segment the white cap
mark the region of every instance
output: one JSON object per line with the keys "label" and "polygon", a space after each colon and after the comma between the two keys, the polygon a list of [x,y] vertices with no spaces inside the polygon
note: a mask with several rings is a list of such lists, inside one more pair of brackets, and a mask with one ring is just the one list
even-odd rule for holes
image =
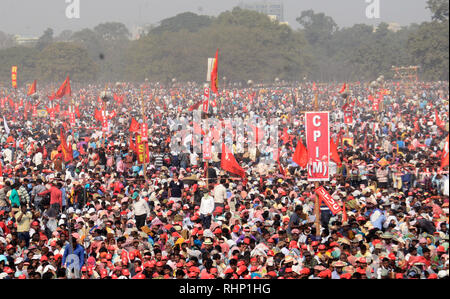
{"label": "white cap", "polygon": [[89,214],[94,213],[95,213],[95,209],[94,208],[90,208],[88,211]]}

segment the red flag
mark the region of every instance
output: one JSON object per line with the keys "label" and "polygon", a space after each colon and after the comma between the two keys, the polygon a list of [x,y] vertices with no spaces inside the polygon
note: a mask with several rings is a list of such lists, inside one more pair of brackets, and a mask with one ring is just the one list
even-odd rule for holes
{"label": "red flag", "polygon": [[35,93],[36,91],[36,83],[37,83],[35,79],[33,83],[31,86],[30,86],[28,91],[27,96],[29,96]]}
{"label": "red flag", "polygon": [[317,90],[316,84],[317,83],[313,82],[312,90],[315,91]]}
{"label": "red flag", "polygon": [[437,110],[435,108],[435,113],[436,125],[439,127],[443,129],[444,127],[444,123],[439,117]]}
{"label": "red flag", "polygon": [[70,146],[66,143],[66,139],[63,132],[62,128],[60,129],[61,139],[61,149],[63,153],[63,155],[64,161],[68,162],[73,160],[73,152],[71,146]]}
{"label": "red flag", "polygon": [[219,95],[218,90],[218,53],[219,49],[217,49],[215,59],[213,68],[211,74],[211,90],[218,95]]}
{"label": "red flag", "polygon": [[58,91],[56,92],[55,97],[57,99],[59,99],[66,95],[71,95],[71,92],[70,79],[68,75],[65,81],[64,81]]}
{"label": "red flag", "polygon": [[97,109],[95,109],[95,111],[94,116],[97,121],[102,121],[103,119],[102,111]]}
{"label": "red flag", "polygon": [[131,124],[129,130],[129,132],[138,132],[140,127],[139,123],[133,118],[132,117]]}
{"label": "red flag", "polygon": [[197,103],[191,106],[190,106],[188,110],[191,111],[198,109],[199,107],[202,103],[202,101],[201,101]]}
{"label": "red flag", "polygon": [[339,90],[339,94],[340,92],[341,94],[345,92],[346,88],[346,83],[344,83],[340,91]]}
{"label": "red flag", "polygon": [[53,91],[51,96],[47,96],[49,100],[54,100],[55,98],[55,94]]}
{"label": "red flag", "polygon": [[277,158],[277,162],[279,169],[280,173],[284,176],[286,176],[286,172],[282,166],[279,158],[280,156],[280,150],[279,148]]}
{"label": "red flag", "polygon": [[296,149],[292,158],[293,161],[301,167],[304,168],[307,166],[308,160],[308,154],[307,149],[302,143],[300,139],[298,139],[298,143]]}
{"label": "red flag", "polygon": [[79,105],[76,105],[75,108],[75,112],[77,117],[80,118],[80,116]]}
{"label": "red flag", "polygon": [[345,202],[343,202],[343,207],[342,209],[343,213],[342,222],[348,222],[348,217],[347,215],[345,206]]}
{"label": "red flag", "polygon": [[129,140],[129,149],[134,152],[136,151],[135,145],[132,138],[132,136],[130,133]]}
{"label": "red flag", "polygon": [[339,167],[343,164],[342,163],[338,154],[337,147],[335,143],[331,137],[330,140],[330,159],[337,163],[337,164]]}
{"label": "red flag", "polygon": [[237,162],[234,156],[228,149],[225,144],[223,142],[222,147],[221,168],[224,170],[240,176],[240,177],[244,179],[245,175],[245,171],[244,170]]}
{"label": "red flag", "polygon": [[445,143],[443,151],[441,160],[441,164],[440,168],[441,170],[445,167],[449,165],[449,152],[450,154],[449,145],[449,134],[447,137],[446,143]]}

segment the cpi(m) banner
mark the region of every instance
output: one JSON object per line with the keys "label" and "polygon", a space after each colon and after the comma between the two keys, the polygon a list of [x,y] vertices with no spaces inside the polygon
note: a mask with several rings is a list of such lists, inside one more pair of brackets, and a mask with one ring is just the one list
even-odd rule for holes
{"label": "cpi(m) banner", "polygon": [[11,70],[11,74],[12,86],[13,88],[17,88],[17,73],[18,69],[17,66],[12,66]]}
{"label": "cpi(m) banner", "polygon": [[334,215],[341,211],[342,209],[340,205],[337,201],[333,199],[331,195],[321,186],[315,190],[316,194],[320,197],[318,198],[323,201],[329,208],[333,214]]}
{"label": "cpi(m) banner", "polygon": [[305,115],[306,139],[308,152],[308,181],[329,181],[329,167],[330,145],[329,118],[329,112],[306,112]]}

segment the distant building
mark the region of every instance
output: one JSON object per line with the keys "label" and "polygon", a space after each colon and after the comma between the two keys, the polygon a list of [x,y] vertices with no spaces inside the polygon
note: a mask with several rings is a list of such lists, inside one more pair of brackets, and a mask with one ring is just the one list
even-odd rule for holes
{"label": "distant building", "polygon": [[[393,31],[391,32],[396,32],[401,30],[402,28],[402,26],[400,24],[396,23],[388,23],[388,30]],[[374,27],[373,25],[373,32],[376,32],[378,28],[379,27],[375,25]]]}
{"label": "distant building", "polygon": [[284,22],[284,7],[282,2],[272,1],[261,1],[259,2],[250,3],[246,4],[247,3],[241,3],[239,6],[240,8],[259,12],[268,15],[272,20],[275,19],[279,21],[280,22]]}
{"label": "distant building", "polygon": [[40,37],[28,37],[17,35],[14,36],[14,37],[17,44],[19,45],[30,46],[34,46],[37,42],[39,38]]}

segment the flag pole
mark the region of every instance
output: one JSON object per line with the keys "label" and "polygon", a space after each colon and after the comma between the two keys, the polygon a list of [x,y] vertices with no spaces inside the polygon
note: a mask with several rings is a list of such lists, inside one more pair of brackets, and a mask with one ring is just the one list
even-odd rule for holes
{"label": "flag pole", "polygon": [[[314,207],[315,221],[316,233],[316,237],[319,237],[321,228],[320,227],[320,200],[318,195],[316,193],[315,195],[315,202]],[[315,110],[318,111],[318,90],[316,90],[315,95]],[[314,181],[315,189],[319,188],[319,184],[317,181],[315,183]]]}
{"label": "flag pole", "polygon": [[[141,114],[143,122],[144,124],[145,120],[145,109],[143,95],[143,90],[141,86]],[[147,181],[147,162],[147,148],[145,148],[145,152],[144,163],[143,162],[144,168],[144,172],[143,170],[144,176],[144,180]],[[148,141],[146,142],[148,143]],[[147,145],[148,148],[148,144]]]}

